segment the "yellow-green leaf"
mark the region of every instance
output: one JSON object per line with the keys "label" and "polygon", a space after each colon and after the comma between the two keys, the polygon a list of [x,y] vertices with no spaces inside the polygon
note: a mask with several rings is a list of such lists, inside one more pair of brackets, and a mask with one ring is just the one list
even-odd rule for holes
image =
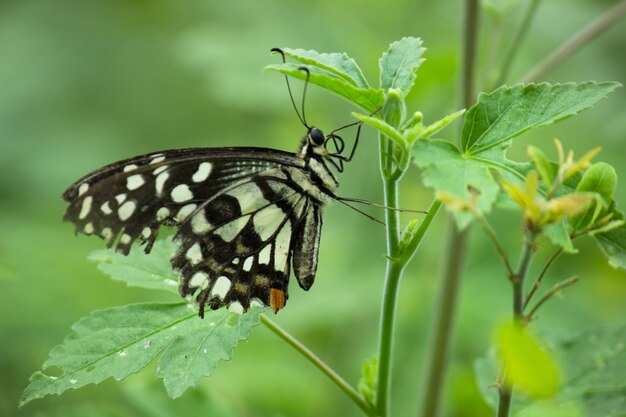
{"label": "yellow-green leaf", "polygon": [[534,336],[524,327],[519,324],[507,324],[500,327],[497,336],[498,351],[506,369],[506,383],[514,385],[518,389],[535,398],[549,398],[557,393],[561,382],[561,372],[553,356],[543,345],[539,339]]}

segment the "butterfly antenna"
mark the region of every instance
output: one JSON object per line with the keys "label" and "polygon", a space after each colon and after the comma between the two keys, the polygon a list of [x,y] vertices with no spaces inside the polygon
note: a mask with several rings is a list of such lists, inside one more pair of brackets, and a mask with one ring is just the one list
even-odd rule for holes
{"label": "butterfly antenna", "polygon": [[[301,115],[296,105],[291,89],[289,80],[287,75],[285,74],[285,78],[290,99],[293,107],[298,117],[301,122],[305,127],[309,128],[308,124],[307,124],[305,119]],[[286,63],[285,53],[279,48],[272,48],[270,52],[276,52],[280,54],[282,58],[283,63]],[[306,84],[308,84],[309,73],[307,68],[307,77],[305,85],[305,89],[304,91],[306,95]],[[302,108],[304,112],[304,95],[303,97],[303,101]],[[303,68],[298,68],[301,69]]]}
{"label": "butterfly antenna", "polygon": [[428,211],[416,210],[404,209],[392,207],[387,206],[371,202],[367,200],[351,198],[341,197],[336,197],[337,200],[369,205],[375,207],[401,212],[428,214]]}
{"label": "butterfly antenna", "polygon": [[371,220],[384,226],[385,224],[384,222],[379,220],[363,211],[349,204],[345,201],[342,199],[337,198],[337,202],[338,201],[342,204],[363,215]]}

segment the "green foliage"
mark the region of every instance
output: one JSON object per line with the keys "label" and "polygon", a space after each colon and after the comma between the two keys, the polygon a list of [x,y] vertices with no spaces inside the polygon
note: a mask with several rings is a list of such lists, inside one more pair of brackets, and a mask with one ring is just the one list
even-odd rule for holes
{"label": "green foliage", "polygon": [[417,70],[424,60],[422,57],[425,49],[422,45],[422,40],[418,38],[406,37],[398,41],[392,43],[389,48],[382,56],[379,62],[380,72],[380,86],[385,90],[398,89],[405,95],[410,92],[414,84]]}
{"label": "green foliage", "polygon": [[[242,315],[230,313],[225,309],[205,312],[205,319],[200,319],[194,306],[185,302],[167,304],[161,303],[134,304],[97,311],[79,321],[72,327],[73,333],[65,339],[64,343],[51,350],[49,359],[43,365],[44,372],[35,372],[21,399],[22,405],[34,399],[101,382],[108,378],[121,380],[138,371],[159,357],[157,375],[163,379],[168,394],[174,398],[179,397],[187,388],[195,386],[201,378],[211,375],[220,360],[229,360],[237,343],[248,338],[251,328],[259,323],[259,309],[254,309]],[[169,238],[155,243],[152,254],[148,257],[135,247],[127,257],[110,250],[99,250],[92,253],[90,259],[98,261],[101,270],[116,280],[124,281],[131,286],[177,292],[177,283],[168,259],[176,247]],[[60,374],[48,370],[59,370]]]}
{"label": "green foliage", "polygon": [[378,361],[376,355],[373,358],[364,362],[362,366],[362,375],[359,381],[358,386],[359,391],[368,404],[373,408],[375,408],[376,400],[378,369]]}
{"label": "green foliage", "polygon": [[[525,176],[522,167],[505,158],[505,151],[515,137],[531,129],[547,125],[571,116],[590,107],[618,87],[618,83],[602,83],[589,82],[578,84],[543,84],[520,85],[512,87],[502,87],[489,94],[480,94],[477,104],[468,111],[463,125],[461,150],[449,142],[438,140],[417,141],[413,153],[415,163],[424,170],[424,183],[437,191],[451,194],[465,200],[470,200],[472,196],[471,190],[477,190],[476,211],[481,214],[489,212],[496,199],[499,187],[491,172],[492,168],[505,175],[521,178]],[[454,212],[459,227],[465,227],[472,219],[466,213]]]}
{"label": "green foliage", "polygon": [[162,290],[178,294],[178,282],[169,262],[170,257],[176,248],[171,238],[155,241],[150,256],[146,256],[140,247],[136,247],[126,256],[111,250],[96,250],[89,255],[90,260],[98,262],[98,268],[113,279],[124,282],[130,286]]}
{"label": "green foliage", "polygon": [[[562,371],[562,387],[552,399],[538,402],[521,395],[514,397],[514,416],[520,417],[535,416],[547,417],[562,415],[566,416],[605,417],[621,417],[626,414],[626,404],[624,400],[626,392],[626,382],[623,377],[626,372],[626,325],[600,327],[584,330],[572,336],[552,341],[548,344],[554,346],[553,351]],[[475,370],[478,383],[485,400],[494,408],[496,390],[492,386],[497,378],[497,369],[493,355],[475,360]],[[535,370],[537,365],[529,364],[528,372]],[[540,370],[535,379],[539,380],[544,371]]]}
{"label": "green foliage", "polygon": [[367,89],[370,87],[361,70],[353,59],[349,57],[346,53],[322,53],[312,50],[295,49],[285,48],[282,50],[286,55],[291,57],[304,64],[316,66],[329,72],[343,79],[356,87]]}
{"label": "green foliage", "polygon": [[542,342],[530,333],[527,328],[516,323],[501,326],[497,335],[497,347],[506,373],[505,384],[513,384],[524,392],[536,398],[548,398],[553,396],[557,391],[561,383],[561,373],[557,364]]}

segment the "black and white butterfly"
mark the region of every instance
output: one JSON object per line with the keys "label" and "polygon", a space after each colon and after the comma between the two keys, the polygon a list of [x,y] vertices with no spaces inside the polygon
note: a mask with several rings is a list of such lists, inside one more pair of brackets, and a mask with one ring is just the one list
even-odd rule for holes
{"label": "black and white butterfly", "polygon": [[254,306],[270,306],[275,313],[286,305],[291,265],[300,287],[307,291],[315,281],[322,224],[321,207],[331,200],[347,201],[334,195],[339,183],[330,166],[342,172],[344,163],[351,160],[357,145],[361,124],[355,123],[341,127],[358,126],[354,145],[349,156],[344,156],[344,140],[333,131],[326,136],[320,129],[308,125],[296,110],[307,131],[296,154],[273,149],[248,147],[194,148],[156,152],[117,162],[99,169],[81,178],[66,190],[62,197],[70,204],[63,218],[75,224],[78,232],[101,237],[123,254],[127,254],[135,240],[145,245],[145,253],[150,252],[161,225],[178,228],[174,238],[179,247],[171,259],[172,266],[180,275],[180,295],[198,300],[201,317],[207,304],[212,310],[226,305],[231,311],[242,312]]}

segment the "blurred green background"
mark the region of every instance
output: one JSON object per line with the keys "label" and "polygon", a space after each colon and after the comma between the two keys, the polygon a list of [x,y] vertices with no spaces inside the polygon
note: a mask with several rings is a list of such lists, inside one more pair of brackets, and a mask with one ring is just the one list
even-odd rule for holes
{"label": "blurred green background", "polygon": [[[254,328],[251,339],[238,347],[233,361],[224,364],[198,388],[175,401],[167,399],[151,368],[120,383],[113,381],[33,402],[18,411],[17,402],[30,374],[40,368],[51,348],[62,341],[71,324],[94,309],[137,302],[172,299],[170,295],[130,288],[107,279],[85,257],[103,244],[99,239],[73,236],[73,227],[60,221],[65,207],[60,198],[65,187],[82,175],[109,162],[160,149],[196,146],[260,146],[294,150],[304,132],[291,108],[282,76],[260,70],[279,59],[268,52],[276,46],[347,52],[357,60],[372,83],[376,83],[378,57],[391,41],[407,35],[423,37],[428,52],[409,102],[431,122],[457,109],[456,98],[461,5],[459,1],[331,1],[243,0],[237,1],[7,0],[0,2],[0,407],[1,416],[281,416],[360,415],[359,410],[307,362],[263,327]],[[293,285],[288,308],[275,318],[353,383],[358,382],[361,362],[375,354],[384,262],[384,228],[336,204],[326,209],[317,282],[307,294]],[[446,416],[485,416],[491,414],[478,393],[471,369],[474,359],[488,351],[494,326],[509,316],[511,291],[485,237],[474,232],[462,292],[444,408]],[[415,415],[424,365],[424,353],[444,251],[445,216],[440,214],[402,282],[398,313],[393,406],[398,415]],[[540,331],[569,333],[596,324],[625,322],[626,273],[611,269],[592,241],[579,241],[582,255],[561,257],[549,279],[579,274],[582,282],[546,307],[535,325]],[[599,159],[611,163],[625,179],[626,95],[622,89],[579,117],[525,136],[511,152],[522,159],[527,143],[542,144],[553,157],[552,138],[557,137],[579,154],[597,145],[604,147]],[[566,38],[615,2],[609,1],[557,0],[543,3],[511,75],[513,81]],[[621,21],[550,74],[548,81],[616,80],[626,84],[626,26]],[[524,9],[522,0],[489,0],[509,15],[484,14],[481,54],[481,80],[490,78],[494,63],[489,56],[501,56]],[[375,135],[367,130],[355,159],[341,177],[341,195],[381,201]],[[349,104],[312,86],[307,99],[307,119],[324,130],[351,122]],[[402,184],[402,207],[425,210],[431,198],[414,169]],[[520,241],[517,217],[507,213],[492,219],[508,247],[516,254]],[[623,180],[616,200],[626,207],[626,187]],[[454,127],[443,135],[453,139]]]}

